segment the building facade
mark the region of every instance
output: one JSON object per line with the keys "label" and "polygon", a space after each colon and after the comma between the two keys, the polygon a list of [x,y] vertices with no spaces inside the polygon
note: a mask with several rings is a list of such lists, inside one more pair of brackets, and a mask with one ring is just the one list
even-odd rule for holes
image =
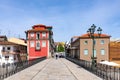
{"label": "building facade", "polygon": [[[93,46],[92,48],[93,43],[92,39],[87,35],[89,34],[85,34],[81,36],[80,36],[74,40],[72,42],[71,40],[70,56],[74,58],[83,59],[81,60],[91,61],[92,59],[91,58],[93,54]],[[95,47],[94,48],[94,55],[96,62],[100,62],[105,60],[109,61],[109,50],[110,36],[105,34],[101,34],[101,35],[102,36],[98,37],[97,38],[98,34],[94,34],[95,39],[94,42]]]}
{"label": "building facade", "polygon": [[[1,38],[0,36],[0,62],[1,66],[3,64],[13,63],[21,61],[27,60],[27,56],[25,56],[23,59],[21,55],[28,55],[27,54],[27,46],[24,42],[24,44],[12,42],[8,40],[6,36],[2,36]],[[15,42],[18,42],[19,38],[18,40]]]}
{"label": "building facade", "polygon": [[120,61],[120,41],[111,41],[110,44],[110,56],[109,59],[110,57],[110,61]]}
{"label": "building facade", "polygon": [[53,37],[52,26],[48,26],[40,24],[38,25],[36,25],[32,26],[32,29],[26,31],[27,44],[28,48],[27,46],[28,58],[29,60],[32,59],[43,57],[51,57],[51,56],[54,52],[54,42]]}

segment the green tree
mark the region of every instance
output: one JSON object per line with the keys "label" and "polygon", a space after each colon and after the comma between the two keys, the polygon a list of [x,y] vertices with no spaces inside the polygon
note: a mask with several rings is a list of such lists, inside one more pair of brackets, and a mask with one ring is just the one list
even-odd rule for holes
{"label": "green tree", "polygon": [[64,52],[64,46],[61,44],[59,44],[58,47],[57,52]]}

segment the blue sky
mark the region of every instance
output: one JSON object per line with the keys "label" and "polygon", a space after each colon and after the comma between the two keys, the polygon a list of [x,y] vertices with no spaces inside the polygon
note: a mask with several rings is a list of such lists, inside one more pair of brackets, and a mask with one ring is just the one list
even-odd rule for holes
{"label": "blue sky", "polygon": [[0,34],[2,35],[6,35],[9,37],[20,37],[18,36],[25,38],[25,34],[24,32],[29,29],[31,29],[31,25],[32,26],[36,24],[44,24],[48,26],[53,26],[54,38],[55,41],[69,41],[71,37],[76,35],[77,36],[84,34],[91,25],[94,24],[98,27],[100,27],[103,29],[103,33],[108,34],[112,36],[112,38],[120,38],[120,0],[0,0]]}

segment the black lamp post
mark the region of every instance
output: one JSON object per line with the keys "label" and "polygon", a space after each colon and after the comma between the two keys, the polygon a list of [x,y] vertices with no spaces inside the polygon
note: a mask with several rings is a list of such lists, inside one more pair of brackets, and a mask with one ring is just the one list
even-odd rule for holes
{"label": "black lamp post", "polygon": [[94,69],[96,64],[95,58],[96,60],[94,53],[95,41],[96,36],[98,38],[99,38],[101,34],[102,30],[100,27],[97,29],[98,33],[98,36],[97,36],[93,33],[95,33],[95,28],[97,27],[93,24],[87,31],[89,37],[92,38],[93,43],[92,48],[93,53],[91,58],[92,60],[92,69]]}

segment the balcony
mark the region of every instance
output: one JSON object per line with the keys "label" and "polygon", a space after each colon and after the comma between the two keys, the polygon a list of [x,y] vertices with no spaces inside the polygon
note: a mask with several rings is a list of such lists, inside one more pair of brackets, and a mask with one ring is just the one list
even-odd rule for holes
{"label": "balcony", "polygon": [[0,51],[3,53],[1,54],[16,54],[18,52],[13,51],[5,50]]}

